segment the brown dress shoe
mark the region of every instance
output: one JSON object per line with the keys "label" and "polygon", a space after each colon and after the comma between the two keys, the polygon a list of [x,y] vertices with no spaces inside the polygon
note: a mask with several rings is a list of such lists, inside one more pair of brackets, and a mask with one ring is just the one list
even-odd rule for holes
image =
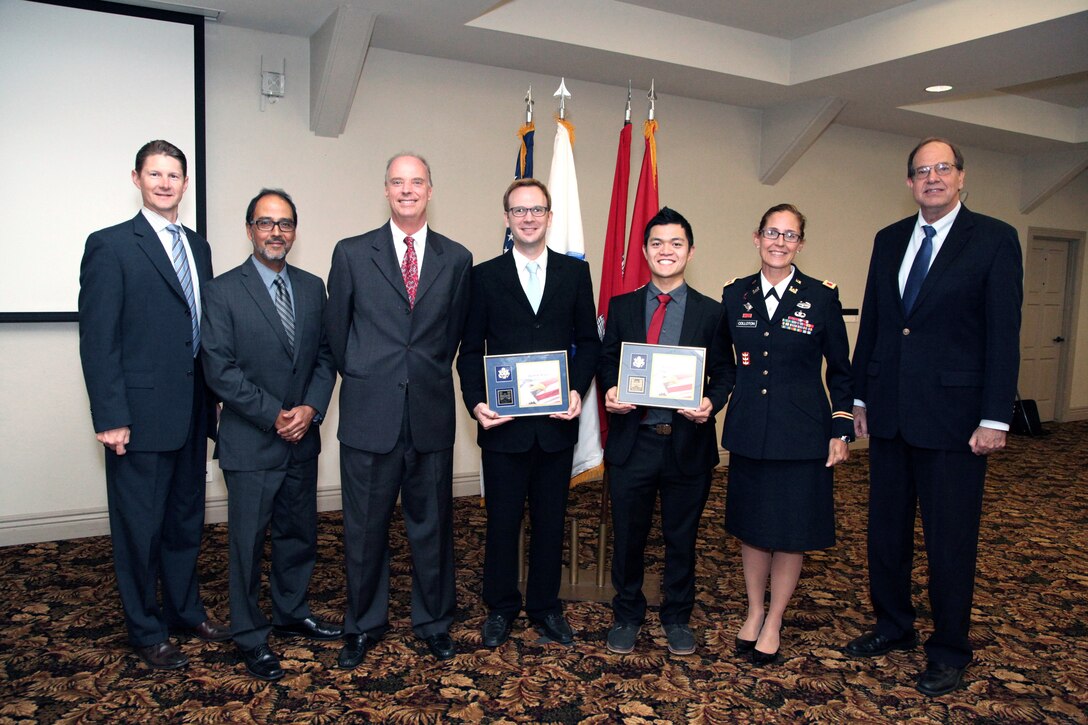
{"label": "brown dress shoe", "polygon": [[189,662],[188,657],[168,640],[157,644],[134,648],[136,653],[147,665],[153,669],[168,670],[177,669],[187,666]]}
{"label": "brown dress shoe", "polygon": [[174,633],[179,635],[194,636],[206,642],[217,642],[229,640],[231,638],[231,634],[229,625],[217,622],[208,618],[198,626],[190,628],[179,628],[171,630]]}

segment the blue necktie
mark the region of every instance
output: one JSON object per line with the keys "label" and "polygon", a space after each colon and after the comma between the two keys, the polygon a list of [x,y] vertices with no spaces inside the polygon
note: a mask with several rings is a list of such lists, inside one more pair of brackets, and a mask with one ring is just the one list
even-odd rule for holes
{"label": "blue necktie", "polygon": [[526,289],[526,293],[529,301],[534,311],[534,313],[538,311],[542,296],[542,291],[538,275],[539,265],[536,261],[531,261],[526,264],[526,268],[528,273],[528,279]]}
{"label": "blue necktie", "polygon": [[912,309],[929,268],[933,249],[932,241],[936,232],[932,226],[924,225],[922,229],[924,234],[924,238],[912,265],[904,288],[903,297],[904,312],[909,315]]}
{"label": "blue necktie", "polygon": [[186,252],[181,237],[181,228],[175,224],[170,224],[165,228],[173,235],[172,258],[173,268],[177,275],[189,307],[192,326],[193,353],[195,357],[199,350],[200,338],[199,320],[190,269]]}

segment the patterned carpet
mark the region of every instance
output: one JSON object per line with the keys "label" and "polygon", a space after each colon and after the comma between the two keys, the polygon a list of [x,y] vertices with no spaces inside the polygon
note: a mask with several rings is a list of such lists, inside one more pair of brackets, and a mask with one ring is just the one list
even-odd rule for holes
{"label": "patterned carpet", "polygon": [[[986,496],[972,638],[977,651],[964,690],[938,699],[925,699],[912,688],[916,673],[925,663],[921,649],[861,662],[843,656],[840,646],[867,628],[869,620],[864,547],[867,456],[862,450],[839,470],[837,490],[839,545],[809,558],[783,632],[783,663],[759,670],[732,656],[732,639],[745,611],[737,542],[724,536],[722,479],[719,474],[701,529],[697,608],[692,623],[704,640],[693,657],[668,656],[653,612],[632,655],[611,655],[603,646],[611,615],[605,604],[570,603],[566,610],[578,636],[572,648],[540,643],[520,619],[511,640],[494,652],[481,647],[478,630],[485,614],[479,599],[484,513],[475,497],[456,501],[459,616],[452,633],[462,652],[449,663],[437,663],[413,636],[408,622],[410,574],[403,528],[394,528],[392,631],[355,672],[334,669],[339,644],[275,639],[271,642],[290,672],[281,682],[266,685],[247,676],[231,644],[181,643],[193,664],[184,672],[149,672],[126,647],[106,537],[0,548],[0,723],[41,722],[330,722],[730,723],[735,722],[1088,722],[1088,473],[1088,422],[1049,426],[1053,433],[1045,438],[1013,438],[1008,450],[992,458]],[[322,514],[319,563],[310,592],[317,614],[339,620],[344,604],[340,515]],[[227,616],[225,525],[208,526],[201,568],[204,598],[215,615]],[[582,520],[582,562],[594,557],[598,490],[591,484],[575,491],[571,508]],[[923,637],[930,625],[923,588],[915,588]],[[925,582],[925,562],[916,561],[915,582]],[[651,542],[655,568],[660,566],[660,539]]]}

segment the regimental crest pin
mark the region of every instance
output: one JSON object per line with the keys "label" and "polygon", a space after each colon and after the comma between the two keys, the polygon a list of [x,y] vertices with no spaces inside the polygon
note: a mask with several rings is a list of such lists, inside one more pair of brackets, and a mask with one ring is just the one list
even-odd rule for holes
{"label": "regimental crest pin", "polygon": [[749,366],[751,362],[750,353],[745,351],[746,352],[741,352],[741,362],[742,366]]}
{"label": "regimental crest pin", "polygon": [[744,306],[745,310],[750,311],[754,308],[753,307],[751,303],[745,302],[743,306]]}

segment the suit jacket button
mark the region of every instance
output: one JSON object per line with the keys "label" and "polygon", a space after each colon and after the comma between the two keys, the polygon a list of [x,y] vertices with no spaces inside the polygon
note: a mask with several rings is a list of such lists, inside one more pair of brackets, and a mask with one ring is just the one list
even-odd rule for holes
{"label": "suit jacket button", "polygon": [[187,370],[189,371],[186,371],[187,376],[192,377],[193,375],[193,371],[191,370]]}
{"label": "suit jacket button", "polygon": [[909,336],[910,334],[910,329],[908,328],[904,328],[902,332],[903,335],[905,336]]}

